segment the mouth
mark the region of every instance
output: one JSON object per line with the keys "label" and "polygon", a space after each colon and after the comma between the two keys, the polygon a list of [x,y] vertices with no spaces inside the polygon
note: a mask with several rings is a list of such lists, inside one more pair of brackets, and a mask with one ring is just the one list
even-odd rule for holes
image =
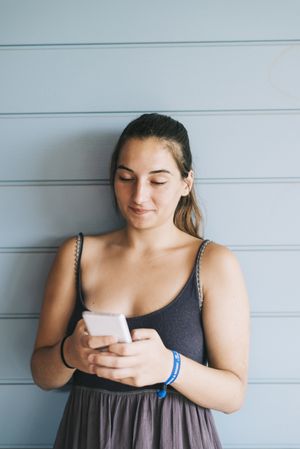
{"label": "mouth", "polygon": [[135,214],[140,215],[146,214],[150,212],[152,212],[152,210],[139,208],[136,208],[129,206],[129,209],[135,213]]}

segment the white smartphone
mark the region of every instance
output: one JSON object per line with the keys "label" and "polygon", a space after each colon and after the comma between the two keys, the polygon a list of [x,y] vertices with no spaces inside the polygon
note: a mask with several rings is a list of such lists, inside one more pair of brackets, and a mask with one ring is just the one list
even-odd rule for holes
{"label": "white smartphone", "polygon": [[128,343],[132,342],[131,336],[126,319],[125,315],[121,313],[120,314],[112,313],[102,313],[87,311],[82,312],[82,316],[85,322],[88,331],[90,335],[95,336],[101,336],[112,335],[117,337],[119,342],[124,342]]}

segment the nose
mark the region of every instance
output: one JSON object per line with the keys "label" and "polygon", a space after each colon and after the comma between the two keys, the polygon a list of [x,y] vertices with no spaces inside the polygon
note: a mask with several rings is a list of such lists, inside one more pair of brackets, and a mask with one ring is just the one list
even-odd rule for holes
{"label": "nose", "polygon": [[145,182],[141,181],[142,180],[137,180],[135,184],[134,183],[134,187],[132,195],[132,199],[135,204],[141,204],[146,202],[149,198],[149,189]]}

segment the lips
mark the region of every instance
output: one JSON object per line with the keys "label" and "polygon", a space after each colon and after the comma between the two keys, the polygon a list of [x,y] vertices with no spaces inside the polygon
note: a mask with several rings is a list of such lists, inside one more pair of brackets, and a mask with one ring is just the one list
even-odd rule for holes
{"label": "lips", "polygon": [[149,212],[151,212],[151,210],[137,208],[131,207],[129,207],[133,212],[139,215],[145,214]]}

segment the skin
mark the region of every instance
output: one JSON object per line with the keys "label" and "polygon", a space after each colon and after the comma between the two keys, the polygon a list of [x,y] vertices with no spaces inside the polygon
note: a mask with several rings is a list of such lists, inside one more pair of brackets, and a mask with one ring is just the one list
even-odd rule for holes
{"label": "skin", "polygon": [[[108,234],[85,237],[81,263],[83,293],[86,306],[95,311],[124,313],[128,317],[146,314],[165,306],[178,294],[189,277],[201,240],[180,231],[173,223],[174,211],[181,196],[188,195],[193,183],[193,171],[183,180],[172,155],[164,141],[154,138],[131,139],[123,146],[119,159],[114,188],[119,208],[126,221],[126,228]],[[205,366],[181,355],[181,371],[172,386],[189,399],[202,406],[230,413],[239,409],[243,403],[247,382],[249,342],[249,304],[242,272],[236,256],[225,246],[210,242],[203,255],[201,265],[201,281],[203,292],[203,305],[202,314],[208,352],[209,365]],[[80,320],[71,336],[67,338],[64,348],[65,357],[69,364],[80,370],[123,383],[139,387],[164,381],[169,377],[173,364],[173,353],[164,345],[156,329],[134,329],[131,333],[133,343],[116,343],[113,336],[92,337],[87,334],[84,322]],[[48,277],[31,366],[34,380],[43,389],[57,388],[65,384],[75,371],[65,367],[60,359],[59,347],[73,309],[76,295],[72,260],[74,256],[74,238],[69,238],[60,247]],[[97,347],[108,346],[106,351],[99,353]]]}

